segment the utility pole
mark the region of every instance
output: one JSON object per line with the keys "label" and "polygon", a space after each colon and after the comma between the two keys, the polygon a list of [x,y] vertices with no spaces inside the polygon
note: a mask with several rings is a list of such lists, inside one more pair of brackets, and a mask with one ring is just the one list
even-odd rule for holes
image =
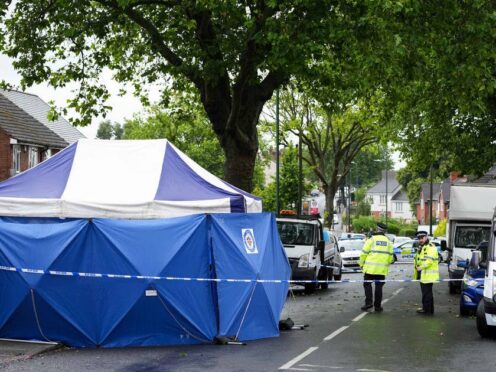
{"label": "utility pole", "polygon": [[300,215],[302,210],[302,130],[300,129],[299,133],[298,154],[298,194],[297,211],[297,215]]}
{"label": "utility pole", "polygon": [[432,164],[430,167],[430,189],[429,208],[429,235],[432,236],[432,215],[433,189],[433,179]]}
{"label": "utility pole", "polygon": [[351,186],[352,178],[351,169],[351,165],[350,168],[349,177],[348,196],[348,232],[351,232]]}
{"label": "utility pole", "polygon": [[278,216],[280,212],[280,200],[279,196],[280,184],[280,177],[279,170],[280,166],[279,155],[279,89],[277,89],[276,92],[276,216]]}

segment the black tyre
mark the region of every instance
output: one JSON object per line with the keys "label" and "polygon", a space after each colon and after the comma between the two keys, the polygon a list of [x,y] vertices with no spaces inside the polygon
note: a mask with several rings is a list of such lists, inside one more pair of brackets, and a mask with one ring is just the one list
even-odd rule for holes
{"label": "black tyre", "polygon": [[463,305],[462,301],[460,298],[459,313],[461,314],[459,315],[464,317],[469,316],[472,314],[472,311],[464,306]]}
{"label": "black tyre", "polygon": [[[329,272],[330,273],[332,274],[332,270],[329,269],[329,268],[325,268],[321,270],[321,275],[319,275],[319,280],[326,281],[328,281],[330,276]],[[328,283],[320,283],[320,288],[324,290],[327,290],[328,288]]]}
{"label": "black tyre", "polygon": [[485,301],[481,300],[478,305],[476,313],[476,319],[477,329],[481,337],[486,338],[496,338],[496,327],[488,326],[485,317],[484,302]]}
{"label": "black tyre", "polygon": [[315,282],[309,283],[305,283],[304,287],[305,289],[305,294],[313,294],[317,288],[317,282],[316,284],[317,276],[315,272],[314,275],[312,279]]}
{"label": "black tyre", "polygon": [[334,280],[338,280],[337,281],[341,280],[342,276],[342,269],[343,267],[341,263],[341,266],[339,270],[339,274],[337,274],[333,276]]}

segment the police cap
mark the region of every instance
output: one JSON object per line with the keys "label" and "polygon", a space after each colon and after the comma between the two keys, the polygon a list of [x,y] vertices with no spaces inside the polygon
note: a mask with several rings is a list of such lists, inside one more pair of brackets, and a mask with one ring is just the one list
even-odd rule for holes
{"label": "police cap", "polygon": [[386,224],[379,222],[375,225],[377,226],[377,230],[383,232],[387,230],[387,228]]}
{"label": "police cap", "polygon": [[420,239],[422,237],[428,236],[428,233],[425,231],[417,231],[415,235],[416,237]]}

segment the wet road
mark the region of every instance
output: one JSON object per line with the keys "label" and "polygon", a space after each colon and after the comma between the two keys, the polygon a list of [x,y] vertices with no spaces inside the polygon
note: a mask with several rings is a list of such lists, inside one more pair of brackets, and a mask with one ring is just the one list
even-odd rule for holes
{"label": "wet road", "polygon": [[[332,284],[329,289],[307,296],[300,290],[296,290],[286,303],[282,318],[290,317],[298,324],[309,324],[305,330],[284,332],[277,338],[251,342],[245,346],[215,346],[211,345],[147,348],[80,350],[63,349],[36,357],[32,359],[3,366],[4,371],[203,371],[275,371],[279,370],[300,371],[427,371],[496,371],[496,341],[481,339],[476,331],[474,318],[459,318],[458,313],[458,296],[449,296],[446,283],[436,284],[434,290],[436,313],[434,317],[423,317],[414,313],[420,304],[420,289],[418,283],[387,283],[384,288],[384,313],[365,313],[360,310],[363,300],[363,289],[360,283]],[[401,279],[410,277],[411,265],[393,265],[390,278]],[[362,279],[362,274],[345,274],[345,278]],[[442,265],[442,272],[446,278],[446,266]]]}

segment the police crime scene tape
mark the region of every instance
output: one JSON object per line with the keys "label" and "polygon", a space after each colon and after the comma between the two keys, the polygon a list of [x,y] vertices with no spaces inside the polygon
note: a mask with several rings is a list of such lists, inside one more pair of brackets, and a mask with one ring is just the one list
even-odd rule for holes
{"label": "police crime scene tape", "polygon": [[[8,272],[15,273],[13,272],[37,275],[46,275],[62,277],[100,278],[119,279],[150,280],[181,281],[216,282],[241,283],[277,283],[300,284],[313,283],[324,284],[359,283],[375,283],[398,282],[402,283],[421,282],[417,279],[395,279],[373,280],[348,279],[334,280],[292,280],[270,279],[245,279],[207,278],[185,277],[161,276],[133,275],[114,274],[104,273],[94,273],[47,270],[24,268],[20,268],[5,266],[0,266],[0,271]],[[440,279],[434,283],[462,281],[467,280],[463,278],[457,279]],[[471,279],[484,282],[484,278]]]}

